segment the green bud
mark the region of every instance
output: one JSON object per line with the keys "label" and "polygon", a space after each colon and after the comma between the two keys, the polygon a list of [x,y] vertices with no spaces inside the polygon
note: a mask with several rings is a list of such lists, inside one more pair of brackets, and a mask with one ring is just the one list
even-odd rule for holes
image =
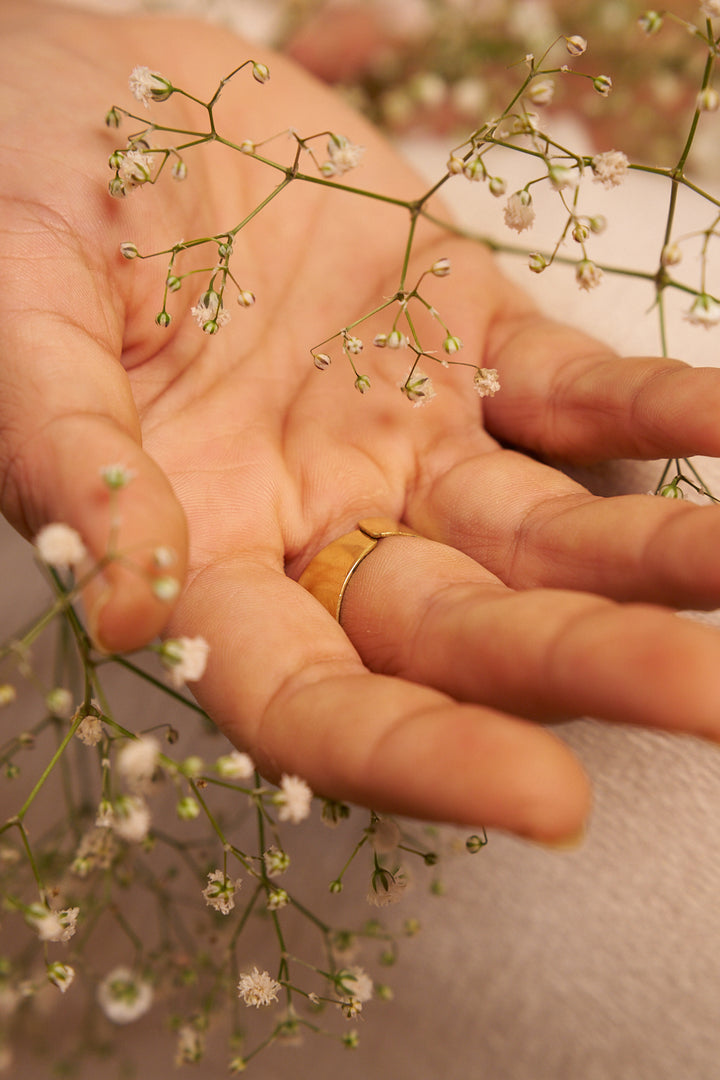
{"label": "green bud", "polygon": [[156,324],[161,327],[165,328],[169,326],[171,321],[171,317],[167,311],[163,310],[156,315],[155,320]]}

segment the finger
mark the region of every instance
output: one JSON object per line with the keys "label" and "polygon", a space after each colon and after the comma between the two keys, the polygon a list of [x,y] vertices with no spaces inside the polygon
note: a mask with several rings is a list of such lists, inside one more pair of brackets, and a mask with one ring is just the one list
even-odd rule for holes
{"label": "finger", "polygon": [[[167,574],[181,581],[185,572],[187,543],[184,516],[169,483],[157,464],[142,450],[138,421],[125,373],[111,354],[110,343],[91,336],[85,328],[70,323],[65,316],[34,312],[0,330],[0,350],[4,359],[0,380],[0,468],[2,513],[28,538],[33,538],[44,524],[61,522],[77,529],[95,564],[111,551],[124,557],[107,565],[89,584],[85,598],[91,630],[102,647],[119,650],[136,648],[155,637],[169,617],[169,602],[153,592],[152,584]],[[122,464],[133,478],[127,489],[111,493],[101,474],[104,466]],[[158,565],[153,552],[161,548],[172,554],[172,566]],[[0,277],[0,296],[8,280],[4,273]]]}
{"label": "finger", "polygon": [[256,561],[238,561],[208,568],[191,583],[173,620],[172,631],[202,635],[212,644],[207,672],[197,687],[197,697],[233,743],[251,753],[265,776],[277,779],[282,772],[301,775],[319,795],[368,805],[376,809],[471,825],[489,824],[548,841],[576,834],[587,816],[589,796],[586,777],[570,751],[550,733],[493,709],[457,704],[437,690],[367,672],[339,626],[309,594],[277,570]]}
{"label": "finger", "polygon": [[720,604],[720,566],[716,557],[720,530],[720,508],[646,495],[631,495],[600,499],[560,472],[522,455],[503,450],[467,459],[416,489],[409,500],[405,520],[421,533],[465,552],[512,588],[548,587],[578,589],[624,600],[638,600],[678,607],[711,608]]}
{"label": "finger", "polygon": [[461,553],[422,538],[384,538],[352,575],[343,600],[342,623],[365,663],[375,671],[421,681],[465,701],[475,701],[544,720],[590,715],[618,722],[648,725],[720,741],[720,723],[716,703],[720,695],[720,633],[650,606],[622,605],[583,593],[536,590],[516,594]]}
{"label": "finger", "polygon": [[678,360],[620,357],[582,333],[546,319],[534,312],[503,320],[493,333],[487,365],[500,369],[502,391],[486,401],[484,413],[488,430],[498,439],[531,449],[541,455],[581,463],[620,458],[649,459],[698,455],[716,456],[720,451],[720,435],[714,419],[720,406],[720,371],[708,368],[694,369]]}

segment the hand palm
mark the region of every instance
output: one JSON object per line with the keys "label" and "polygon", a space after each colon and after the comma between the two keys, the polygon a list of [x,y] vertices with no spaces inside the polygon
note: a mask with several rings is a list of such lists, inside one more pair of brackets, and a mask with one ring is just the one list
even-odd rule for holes
{"label": "hand palm", "polygon": [[[40,221],[42,260],[4,282],[10,308],[45,290],[28,350],[24,323],[6,328],[6,353],[19,358],[8,374],[5,512],[30,534],[48,517],[70,519],[100,554],[107,534],[107,518],[98,508],[97,466],[121,456],[139,475],[125,496],[121,543],[130,548],[172,541],[183,556],[183,523],[163,472],[183,508],[190,535],[188,584],[170,622],[171,633],[202,633],[212,644],[211,662],[198,697],[233,739],[251,751],[265,772],[298,771],[322,792],[388,808],[557,836],[574,827],[586,808],[586,784],[566,750],[543,731],[502,711],[542,717],[594,711],[613,719],[652,720],[718,737],[706,690],[717,678],[715,637],[648,608],[621,609],[579,592],[512,591],[507,587],[555,586],[672,603],[712,603],[720,586],[713,562],[715,515],[648,499],[595,501],[563,475],[500,445],[496,439],[574,458],[717,451],[716,439],[697,418],[674,424],[664,408],[671,390],[699,403],[718,393],[715,373],[691,374],[678,365],[612,360],[586,338],[544,322],[495,272],[486,254],[425,229],[413,253],[413,274],[449,253],[455,270],[451,281],[428,280],[428,296],[464,343],[470,362],[500,367],[504,390],[487,405],[488,435],[465,370],[431,372],[440,392],[430,407],[413,410],[396,389],[407,369],[402,354],[367,349],[361,358],[374,387],[360,398],[337,348],[334,366],[322,375],[312,368],[309,349],[395,292],[408,220],[403,210],[296,181],[239,236],[236,263],[259,302],[210,339],[184,314],[205,286],[201,274],[184,285],[167,332],[153,326],[162,271],[154,261],[131,266],[111,256],[121,240],[137,239],[142,251],[233,225],[271,189],[270,170],[228,151],[210,167],[191,159],[188,188],[135,193],[126,205],[111,205],[96,184],[103,141],[76,128],[72,110],[95,116],[69,86],[48,138],[59,163],[56,185],[32,172],[14,209],[8,253],[16,255]],[[253,98],[252,131],[232,135],[257,138],[293,123],[305,135],[331,127],[370,147],[358,183],[399,198],[416,197],[423,188],[387,147],[323,91],[277,62],[270,87],[243,87],[238,100]],[[434,541],[385,540],[352,581],[343,630],[293,581],[316,551],[367,515],[401,518]],[[202,95],[238,61],[238,46],[178,23],[152,62],[177,82]],[[94,620],[112,645],[137,643],[158,630],[166,614],[118,567]],[[126,21],[113,27],[117,82],[94,66],[108,28],[98,22],[95,41],[85,36],[86,63],[119,104],[146,25]],[[47,419],[38,426],[31,397],[24,423],[8,410],[23,394],[18,361],[24,346]],[[45,70],[68,82],[62,67],[74,17],[61,15],[55,24],[60,42]],[[71,349],[76,363],[74,384],[51,383]],[[356,330],[368,342],[390,322],[386,314]],[[671,666],[658,678],[658,664],[682,655],[686,675]],[[687,679],[705,688],[687,709]],[[69,168],[64,150],[72,133],[79,141]],[[228,114],[237,127],[237,98],[230,98]],[[685,567],[684,550],[695,552],[692,573]],[[7,160],[18,154],[11,129]]]}

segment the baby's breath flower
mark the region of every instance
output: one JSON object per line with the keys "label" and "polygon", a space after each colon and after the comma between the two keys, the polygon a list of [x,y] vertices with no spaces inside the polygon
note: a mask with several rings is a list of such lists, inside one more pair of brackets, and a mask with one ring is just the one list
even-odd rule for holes
{"label": "baby's breath flower", "polygon": [[430,271],[434,276],[443,277],[451,273],[451,264],[450,259],[446,257],[443,257],[436,260],[431,267]]}
{"label": "baby's breath flower", "polygon": [[199,636],[193,638],[183,637],[175,639],[167,639],[160,648],[160,655],[163,663],[168,670],[171,683],[177,688],[188,682],[198,681],[204,675],[209,651],[209,643],[203,638]]}
{"label": "baby's breath flower", "polygon": [[168,569],[177,562],[177,554],[174,549],[168,546],[160,546],[154,549],[152,557],[154,565],[160,569]]}
{"label": "baby's breath flower", "polygon": [[17,692],[14,686],[8,683],[0,684],[0,707],[2,707],[12,703],[17,698]]}
{"label": "baby's breath flower", "polygon": [[64,994],[69,988],[72,983],[75,976],[75,970],[69,965],[56,961],[48,965],[46,971],[48,980]]}
{"label": "baby's breath flower", "polygon": [[132,70],[129,80],[129,87],[133,95],[147,108],[151,100],[159,102],[167,100],[173,92],[173,86],[167,79],[157,72],[151,71],[147,66],[137,66]]}
{"label": "baby's breath flower", "polygon": [[692,324],[703,326],[707,329],[717,324],[720,320],[720,304],[707,294],[704,293],[697,296],[688,312],[684,316],[686,320]]}
{"label": "baby's breath flower", "polygon": [[535,211],[532,205],[532,197],[525,189],[514,193],[508,198],[504,212],[505,223],[507,227],[519,233],[532,227],[535,217]]}
{"label": "baby's breath flower", "polygon": [[174,601],[180,593],[181,583],[177,578],[167,575],[154,580],[151,587],[154,595],[162,601],[170,603]]}
{"label": "baby's breath flower", "polygon": [[115,1024],[122,1025],[136,1021],[148,1012],[152,1005],[154,994],[152,986],[147,981],[124,966],[120,966],[113,969],[100,983],[97,990],[97,1000],[106,1017]]}
{"label": "baby's breath flower", "polygon": [[459,174],[463,172],[465,163],[461,157],[454,153],[450,155],[446,164],[446,168],[449,173],[453,175]]}
{"label": "baby's breath flower", "polygon": [[359,165],[365,151],[364,147],[350,142],[345,136],[333,134],[329,140],[327,146],[328,159],[321,167],[321,172],[327,177],[343,175]]}
{"label": "baby's breath flower", "polygon": [[343,346],[346,351],[352,355],[357,355],[363,350],[363,343],[360,338],[350,335],[345,335],[343,339]]}
{"label": "baby's breath flower", "polygon": [[279,808],[278,815],[279,821],[287,821],[294,824],[298,824],[309,816],[312,802],[312,791],[305,781],[297,776],[283,775],[279,784],[280,789],[272,800]]}
{"label": "baby's breath flower", "polygon": [[137,246],[131,242],[122,242],[119,249],[121,254],[125,259],[132,260],[138,257],[139,254]]}
{"label": "baby's breath flower", "polygon": [[373,906],[382,907],[396,903],[401,899],[407,887],[408,882],[403,870],[399,869],[392,873],[387,869],[380,867],[372,873],[371,885],[366,897],[367,902]]}
{"label": "baby's breath flower", "polygon": [[379,333],[374,337],[373,341],[373,345],[378,348],[386,348],[388,341],[388,335],[385,333]]}
{"label": "baby's breath flower", "polygon": [[505,179],[496,176],[489,178],[488,189],[494,197],[500,197],[505,194],[507,186]]}
{"label": "baby's breath flower", "polygon": [[133,792],[138,793],[148,789],[158,765],[160,750],[160,746],[157,740],[151,736],[142,736],[127,742],[118,753],[116,763],[117,771],[127,787]]}
{"label": "baby's breath flower", "polygon": [[342,1041],[344,1046],[349,1049],[356,1049],[359,1045],[359,1035],[356,1029],[352,1029],[352,1030],[342,1035]]}
{"label": "baby's breath flower", "polygon": [[701,0],[700,7],[701,12],[708,18],[720,17],[720,0]]}
{"label": "baby's breath flower", "polygon": [[365,375],[361,374],[355,380],[354,386],[359,392],[363,394],[370,390],[371,386],[369,378]]}
{"label": "baby's breath flower", "polygon": [[119,490],[125,488],[131,482],[136,473],[121,463],[114,463],[102,467],[100,470],[101,477],[106,486],[111,490]]}
{"label": "baby's breath flower", "polygon": [[591,261],[586,259],[577,264],[576,271],[576,280],[580,288],[584,291],[588,291],[599,286],[603,277],[603,271],[595,264]]}
{"label": "baby's breath flower", "polygon": [[36,931],[40,940],[44,942],[67,942],[75,934],[79,908],[70,908],[58,911],[53,910],[39,903],[30,906],[25,915],[26,920]]}
{"label": "baby's breath flower", "polygon": [[540,273],[548,267],[548,261],[540,252],[530,252],[528,259],[528,265],[530,270],[535,273]]}
{"label": "baby's breath flower", "polygon": [[268,1006],[277,1000],[277,995],[282,986],[266,971],[260,972],[256,966],[252,972],[242,975],[237,985],[238,995],[248,1007],[255,1007]]}
{"label": "baby's breath flower", "polygon": [[609,76],[603,75],[599,75],[593,81],[593,87],[597,93],[604,97],[608,97],[613,88],[612,80]]}
{"label": "baby's breath flower", "polygon": [[84,717],[77,728],[75,733],[78,739],[86,745],[92,747],[97,745],[102,739],[104,734],[104,730],[102,722],[99,716],[91,714]]}
{"label": "baby's breath flower", "polygon": [[458,337],[454,335],[448,335],[443,342],[443,351],[449,355],[453,355],[461,349],[463,345],[462,340]]}
{"label": "baby's breath flower", "polygon": [[565,39],[566,47],[569,54],[573,56],[579,56],[584,54],[587,49],[587,40],[583,37],[579,35],[574,35],[570,36],[566,36]]}
{"label": "baby's breath flower", "polygon": [[71,868],[72,873],[81,878],[85,878],[95,869],[106,869],[111,866],[118,852],[118,845],[114,835],[110,828],[95,825],[82,837],[75,854]]}
{"label": "baby's breath flower", "polygon": [[312,353],[313,361],[316,368],[321,371],[326,370],[331,364],[331,359],[329,355],[325,353]]}
{"label": "baby's breath flower", "polygon": [[573,227],[572,232],[572,236],[575,241],[580,244],[584,243],[588,238],[590,234],[589,226],[578,220]]}
{"label": "baby's breath flower", "polygon": [[226,915],[235,907],[234,894],[241,886],[241,880],[231,880],[221,868],[208,873],[208,883],[203,892],[207,905]]}
{"label": "baby's breath flower", "polygon": [[269,81],[270,77],[270,72],[268,67],[264,63],[258,62],[253,62],[252,67],[252,74],[254,79],[260,83],[263,84]]}
{"label": "baby's breath flower", "polygon": [[252,759],[248,754],[235,750],[229,754],[221,756],[217,761],[215,766],[216,770],[220,776],[226,779],[248,779],[253,777],[255,769],[254,763]]}
{"label": "baby's breath flower", "polygon": [[483,181],[487,175],[487,171],[484,163],[480,157],[476,157],[469,160],[464,164],[463,173],[466,179],[475,182]]}
{"label": "baby's breath flower", "polygon": [[286,890],[279,888],[274,888],[268,894],[266,907],[270,911],[280,910],[289,903],[289,896]]}
{"label": "baby's breath flower", "polygon": [[607,227],[607,219],[602,215],[596,215],[588,219],[589,226],[592,233],[598,235],[603,233]]}
{"label": "baby's breath flower", "polygon": [[254,153],[256,148],[256,144],[251,140],[245,139],[239,144],[239,148],[240,152],[248,154]]}
{"label": "baby's breath flower", "polygon": [[698,110],[703,111],[712,112],[716,111],[720,105],[720,95],[716,89],[712,87],[706,87],[698,93],[696,102]]}
{"label": "baby's breath flower", "polygon": [[213,290],[208,290],[199,299],[197,304],[191,308],[191,314],[204,332],[211,334],[229,322],[230,316],[222,305],[222,300],[219,294]]}
{"label": "baby's breath flower", "polygon": [[183,159],[179,159],[174,162],[171,171],[171,175],[173,179],[179,182],[184,181],[187,177],[188,170],[186,162]]}
{"label": "baby's breath flower", "polygon": [[500,383],[497,370],[493,368],[478,368],[473,377],[473,387],[481,398],[492,396],[500,390]]}
{"label": "baby's breath flower", "polygon": [[413,375],[406,380],[400,387],[401,391],[414,406],[421,406],[432,400],[436,395],[430,378],[417,370]]}
{"label": "baby's breath flower", "polygon": [[274,844],[263,853],[263,859],[267,876],[271,878],[278,876],[285,872],[288,868],[290,864],[290,857],[285,851],[278,849]]}
{"label": "baby's breath flower", "polygon": [[197,800],[191,796],[185,796],[179,800],[176,806],[176,812],[178,817],[182,820],[194,820],[198,818],[201,812],[201,808]]}
{"label": "baby's breath flower", "polygon": [[136,149],[132,149],[124,153],[117,170],[119,178],[127,190],[140,186],[150,181],[152,175],[153,163],[152,155]]}
{"label": "baby's breath flower", "polygon": [[393,330],[387,337],[387,347],[393,349],[400,349],[407,346],[408,340],[406,336],[398,330]]}
{"label": "baby's breath flower", "polygon": [[242,307],[247,308],[251,306],[255,303],[255,295],[252,291],[246,290],[240,290],[237,296],[237,303]]}
{"label": "baby's breath flower", "polygon": [[50,691],[46,696],[45,701],[48,709],[52,715],[65,719],[69,719],[73,712],[73,697],[69,690],[61,687],[57,687]]}
{"label": "baby's breath flower", "polygon": [[638,25],[643,32],[649,35],[656,32],[661,28],[663,21],[662,16],[657,11],[649,10],[642,15],[638,20]]}
{"label": "baby's breath flower", "polygon": [[594,156],[591,163],[595,181],[601,183],[606,187],[611,188],[619,185],[625,177],[629,166],[628,158],[622,151],[612,150]]}
{"label": "baby's breath flower", "polygon": [[151,814],[148,806],[144,799],[137,795],[127,795],[119,797],[112,807],[108,823],[118,837],[128,843],[141,844],[146,838],[150,829],[151,819]]}
{"label": "baby's breath flower", "polygon": [[190,1024],[183,1024],[178,1031],[178,1038],[174,1062],[178,1067],[184,1064],[195,1064],[202,1060],[205,1050],[205,1034]]}
{"label": "baby's breath flower", "polygon": [[363,1005],[373,997],[373,981],[361,966],[354,965],[341,971],[337,977],[338,989],[347,997]]}
{"label": "baby's breath flower", "polygon": [[667,267],[679,264],[682,260],[682,252],[678,243],[670,242],[663,247],[661,254],[661,262],[664,267]]}
{"label": "baby's breath flower", "polygon": [[555,85],[553,80],[549,78],[537,79],[533,81],[526,92],[527,97],[535,106],[545,106],[551,103],[554,95]]}
{"label": "baby's breath flower", "polygon": [[548,177],[553,188],[558,191],[577,187],[579,180],[579,173],[577,169],[555,164],[551,164],[548,169]]}
{"label": "baby's breath flower", "polygon": [[61,523],[53,523],[45,526],[39,531],[34,540],[34,544],[41,560],[48,565],[59,570],[65,570],[75,566],[85,558],[87,552],[79,533],[69,526]]}

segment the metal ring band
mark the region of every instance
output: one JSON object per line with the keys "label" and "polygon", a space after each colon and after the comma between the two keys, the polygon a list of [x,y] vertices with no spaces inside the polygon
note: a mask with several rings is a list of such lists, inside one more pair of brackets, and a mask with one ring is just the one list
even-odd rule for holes
{"label": "metal ring band", "polygon": [[397,535],[412,537],[419,535],[412,530],[390,518],[379,517],[363,519],[354,530],[340,537],[323,548],[310,562],[299,578],[299,583],[317,599],[336,620],[340,621],[342,603],[347,586],[353,574],[362,561],[373,551],[381,539]]}

